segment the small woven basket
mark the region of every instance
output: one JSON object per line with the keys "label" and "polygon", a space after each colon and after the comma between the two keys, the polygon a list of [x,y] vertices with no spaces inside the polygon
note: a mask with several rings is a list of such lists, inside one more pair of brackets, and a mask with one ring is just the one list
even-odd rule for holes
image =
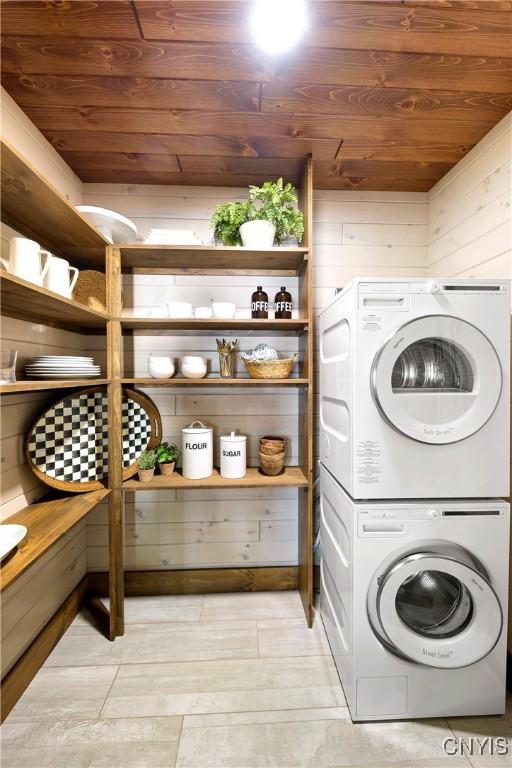
{"label": "small woven basket", "polygon": [[282,379],[289,378],[294,365],[298,358],[297,352],[292,358],[264,361],[249,361],[242,359],[250,378],[257,379]]}
{"label": "small woven basket", "polygon": [[96,270],[81,270],[73,291],[73,299],[78,302],[96,311],[106,312],[106,275]]}

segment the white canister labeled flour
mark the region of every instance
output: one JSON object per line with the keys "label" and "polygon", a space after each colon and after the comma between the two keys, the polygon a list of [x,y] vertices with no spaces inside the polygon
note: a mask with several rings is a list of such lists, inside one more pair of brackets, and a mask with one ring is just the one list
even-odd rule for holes
{"label": "white canister labeled flour", "polygon": [[191,425],[182,429],[182,457],[183,477],[195,480],[209,477],[213,472],[213,429],[204,425],[199,421],[194,421]]}
{"label": "white canister labeled flour", "polygon": [[220,473],[222,477],[230,479],[243,478],[246,474],[246,436],[242,435],[238,435],[233,432],[229,435],[224,435],[220,437]]}

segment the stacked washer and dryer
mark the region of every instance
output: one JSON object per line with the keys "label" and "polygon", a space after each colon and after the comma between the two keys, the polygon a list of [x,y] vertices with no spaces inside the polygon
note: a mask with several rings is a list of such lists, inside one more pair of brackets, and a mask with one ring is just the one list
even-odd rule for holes
{"label": "stacked washer and dryer", "polygon": [[353,721],[503,713],[505,706],[506,650],[510,507],[499,496],[509,496],[510,434],[509,353],[510,299],[507,281],[400,279],[355,279],[321,312],[320,373],[321,594],[320,609]]}

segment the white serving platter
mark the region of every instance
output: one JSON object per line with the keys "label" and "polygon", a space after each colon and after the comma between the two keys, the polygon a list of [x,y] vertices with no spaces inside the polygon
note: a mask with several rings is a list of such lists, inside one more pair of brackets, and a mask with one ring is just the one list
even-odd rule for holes
{"label": "white serving platter", "polygon": [[120,214],[114,211],[95,206],[80,205],[76,208],[94,226],[105,236],[110,243],[123,243],[135,241],[137,234],[137,230],[136,226],[132,221]]}
{"label": "white serving platter", "polygon": [[0,527],[0,561],[4,559],[27,535],[27,529],[24,525],[10,524],[2,524]]}

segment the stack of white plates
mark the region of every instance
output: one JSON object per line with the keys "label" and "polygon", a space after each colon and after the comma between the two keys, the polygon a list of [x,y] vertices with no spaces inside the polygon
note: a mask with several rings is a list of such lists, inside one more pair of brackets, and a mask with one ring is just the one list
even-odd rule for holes
{"label": "stack of white plates", "polygon": [[101,366],[95,365],[92,357],[66,356],[41,356],[33,359],[25,368],[25,372],[28,378],[49,379],[67,379],[90,378],[101,376]]}

